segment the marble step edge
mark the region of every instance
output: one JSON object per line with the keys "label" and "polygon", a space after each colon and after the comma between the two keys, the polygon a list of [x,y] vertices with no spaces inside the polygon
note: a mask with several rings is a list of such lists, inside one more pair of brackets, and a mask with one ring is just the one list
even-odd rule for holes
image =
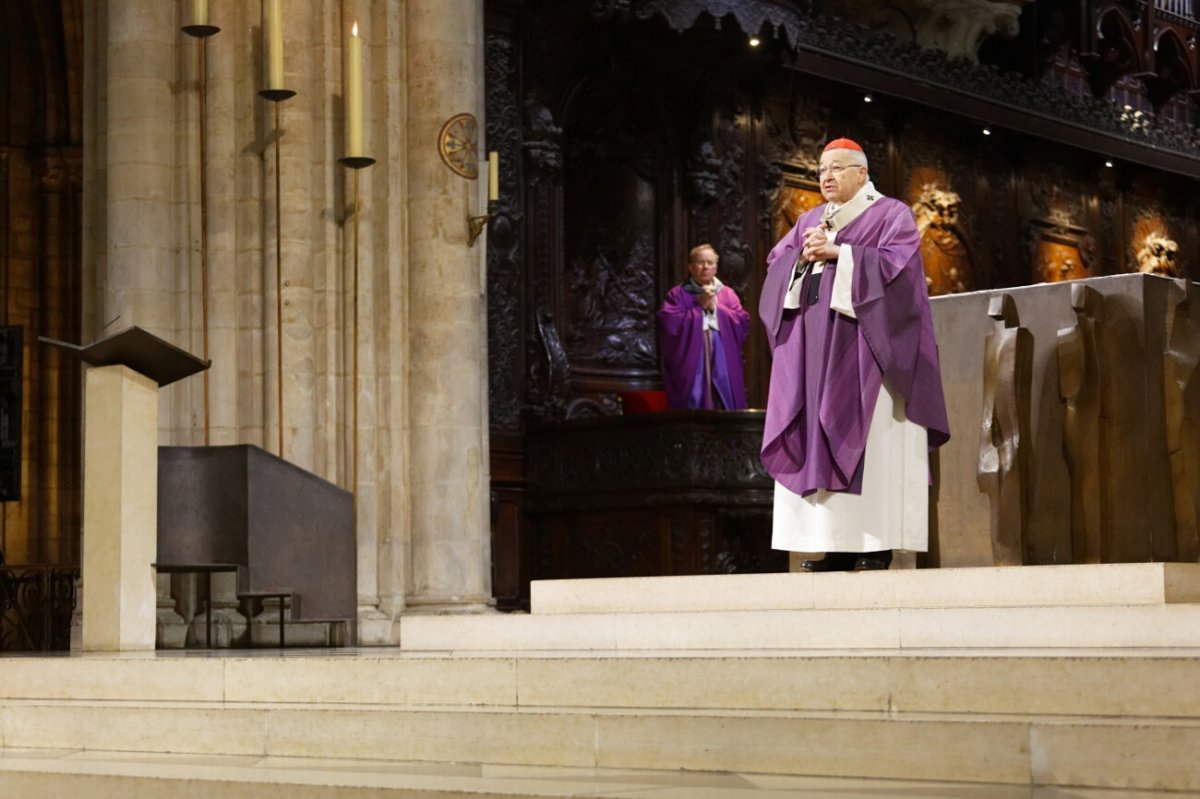
{"label": "marble step edge", "polygon": [[396,658],[362,661],[347,658],[147,659],[0,659],[0,703],[80,704],[209,706],[235,709],[274,706],[338,710],[367,706],[385,708],[460,706],[522,711],[566,706],[623,709],[645,708],[735,710],[960,712],[1178,717],[1200,707],[1200,659],[1187,650],[1175,656],[925,656],[903,653],[771,657],[766,655],[614,658]]}
{"label": "marble step edge", "polygon": [[524,615],[406,615],[399,618],[400,647],[409,652],[594,650],[598,651],[651,650],[946,649],[966,650],[1012,648],[1028,649],[1200,647],[1200,604],[1163,605],[1046,607],[843,609],[802,610],[710,611],[675,613]]}
{"label": "marble step edge", "polygon": [[[133,791],[138,797],[178,796],[174,787],[155,793],[147,783],[221,783],[227,788],[253,788],[254,799],[359,799],[366,788],[375,796],[432,797],[443,796],[516,799],[548,799],[587,796],[596,799],[622,799],[686,795],[691,799],[755,799],[765,795],[781,797],[832,794],[850,799],[878,799],[919,796],[985,796],[991,799],[1049,799],[1060,795],[1056,789],[994,784],[984,787],[971,783],[911,779],[892,780],[750,774],[712,774],[641,769],[522,767],[404,763],[280,758],[192,757],[183,762],[168,758],[131,761],[125,753],[115,752],[59,753],[25,752],[0,754],[0,774],[16,795],[47,795],[52,783],[56,796],[86,795],[100,799],[125,799]],[[1074,789],[1071,795],[1080,799],[1117,799],[1110,789]],[[1121,788],[1120,798],[1179,796],[1156,791],[1131,793]],[[307,788],[318,788],[319,794],[306,793]]]}
{"label": "marble step edge", "polygon": [[143,753],[332,758],[571,767],[900,778],[1000,783],[1193,790],[1200,787],[1200,722],[1113,719],[909,718],[811,714],[770,717],[761,714],[637,713],[397,713],[384,710],[326,714],[318,723],[296,710],[216,713],[202,709],[124,709],[126,718],[115,718],[115,708],[0,707],[1,746],[11,749],[101,749]]}
{"label": "marble step edge", "polygon": [[[56,796],[84,795],[101,799],[112,797],[180,796],[176,786],[156,793],[152,784],[185,782],[191,785],[219,785],[227,792],[235,786],[258,799],[360,799],[367,790],[372,797],[464,797],[518,799],[548,799],[586,796],[595,799],[628,799],[678,784],[662,772],[649,772],[647,778],[626,770],[607,775],[604,770],[492,767],[479,769],[478,776],[461,767],[440,769],[433,763],[398,771],[388,763],[324,767],[321,760],[310,765],[303,760],[286,766],[263,765],[242,763],[243,758],[195,757],[184,763],[130,761],[126,753],[91,753],[87,760],[39,757],[35,752],[9,756],[0,751],[0,782],[11,788],[13,795],[47,795],[50,788]],[[749,778],[734,775],[708,777],[692,773],[676,777],[690,785],[693,798],[752,799],[764,794]],[[775,786],[784,778],[767,776],[762,782]],[[913,783],[904,781],[897,788],[908,791]],[[940,791],[956,785],[931,784]],[[874,780],[871,787],[877,797],[879,787]],[[959,789],[972,787],[959,782]]]}
{"label": "marble step edge", "polygon": [[777,610],[808,609],[996,607],[1099,605],[1149,605],[1200,602],[1200,563],[1133,563],[1010,567],[949,568],[858,573],[779,573],[675,576],[667,577],[542,580],[531,583],[531,607],[534,614],[681,612],[721,610]]}

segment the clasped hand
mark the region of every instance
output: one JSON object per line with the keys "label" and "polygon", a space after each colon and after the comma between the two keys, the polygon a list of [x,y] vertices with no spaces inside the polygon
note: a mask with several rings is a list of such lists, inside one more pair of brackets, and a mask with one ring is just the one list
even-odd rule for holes
{"label": "clasped hand", "polygon": [[810,262],[836,260],[839,252],[839,246],[828,241],[826,228],[818,226],[806,229],[804,233],[804,241],[802,251],[802,256],[805,261]]}

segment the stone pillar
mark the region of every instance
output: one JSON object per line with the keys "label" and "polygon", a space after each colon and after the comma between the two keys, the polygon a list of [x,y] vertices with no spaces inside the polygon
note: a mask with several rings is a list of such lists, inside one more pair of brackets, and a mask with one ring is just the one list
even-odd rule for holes
{"label": "stone pillar", "polygon": [[[97,326],[111,332],[135,324],[160,334],[171,328],[171,280],[177,269],[178,259],[172,219],[173,119],[174,44],[178,34],[174,4],[153,0],[100,0],[100,15],[105,17],[105,35],[99,40],[97,57],[107,61],[102,85],[93,87],[102,94],[100,126],[104,128],[103,145],[104,227],[91,233],[100,235],[103,259]],[[96,337],[102,330],[84,330],[84,338]]]}
{"label": "stone pillar", "polygon": [[480,183],[464,179],[443,164],[436,149],[439,130],[450,117],[463,112],[474,114],[483,130],[483,3],[479,0],[410,0],[407,6],[409,237],[410,418],[412,471],[410,479],[412,517],[410,575],[406,603],[410,609],[483,609],[490,601],[490,549],[487,504],[489,492],[486,403],[486,334],[484,292],[484,238],[471,247],[467,243],[467,215],[482,213]]}
{"label": "stone pillar", "polygon": [[156,626],[156,586],[151,565],[155,558],[157,529],[157,408],[159,388],[155,381],[123,366],[89,368],[86,375],[84,470],[83,608],[83,649],[88,650],[153,650]]}

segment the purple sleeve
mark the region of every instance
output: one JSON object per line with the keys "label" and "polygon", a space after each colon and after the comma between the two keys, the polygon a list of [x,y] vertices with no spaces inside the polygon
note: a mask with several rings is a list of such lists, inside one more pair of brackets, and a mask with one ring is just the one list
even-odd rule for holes
{"label": "purple sleeve", "polygon": [[852,245],[855,268],[852,299],[860,330],[885,378],[906,400],[908,419],[928,428],[931,446],[938,446],[949,439],[948,422],[924,272],[920,257],[920,237],[910,210],[899,202],[881,232],[877,246]]}
{"label": "purple sleeve", "polygon": [[727,287],[718,294],[717,314],[719,327],[723,336],[727,330],[734,336],[736,346],[740,348],[748,333],[749,327],[749,314],[744,310],[736,293],[731,288]]}
{"label": "purple sleeve", "polygon": [[703,311],[694,296],[677,286],[671,289],[657,315],[660,337],[664,382],[669,408],[686,408],[687,397],[698,369],[703,348],[702,335],[702,323]]}

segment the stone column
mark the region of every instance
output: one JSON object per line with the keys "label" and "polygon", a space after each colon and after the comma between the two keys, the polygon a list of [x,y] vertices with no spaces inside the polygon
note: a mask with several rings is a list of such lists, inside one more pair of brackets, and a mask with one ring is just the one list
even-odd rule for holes
{"label": "stone column", "polygon": [[486,404],[486,334],[484,292],[484,238],[471,247],[467,243],[467,215],[482,213],[480,184],[457,175],[442,162],[436,149],[439,130],[450,117],[463,112],[474,114],[483,130],[483,3],[479,0],[410,0],[407,6],[409,236],[410,420],[412,473],[410,479],[412,517],[410,575],[406,603],[410,609],[483,609],[490,601],[490,550],[487,505],[489,491]]}
{"label": "stone column", "polygon": [[[105,222],[104,229],[91,231],[102,238],[103,261],[97,325],[111,332],[135,324],[160,333],[170,328],[171,279],[179,264],[172,221],[173,111],[174,44],[177,34],[174,5],[156,0],[100,1],[101,15],[106,17],[104,36],[98,42],[96,57],[107,60],[103,85],[92,87],[102,93],[103,153],[94,153],[103,159]],[[99,334],[101,330],[84,330],[85,338]]]}

